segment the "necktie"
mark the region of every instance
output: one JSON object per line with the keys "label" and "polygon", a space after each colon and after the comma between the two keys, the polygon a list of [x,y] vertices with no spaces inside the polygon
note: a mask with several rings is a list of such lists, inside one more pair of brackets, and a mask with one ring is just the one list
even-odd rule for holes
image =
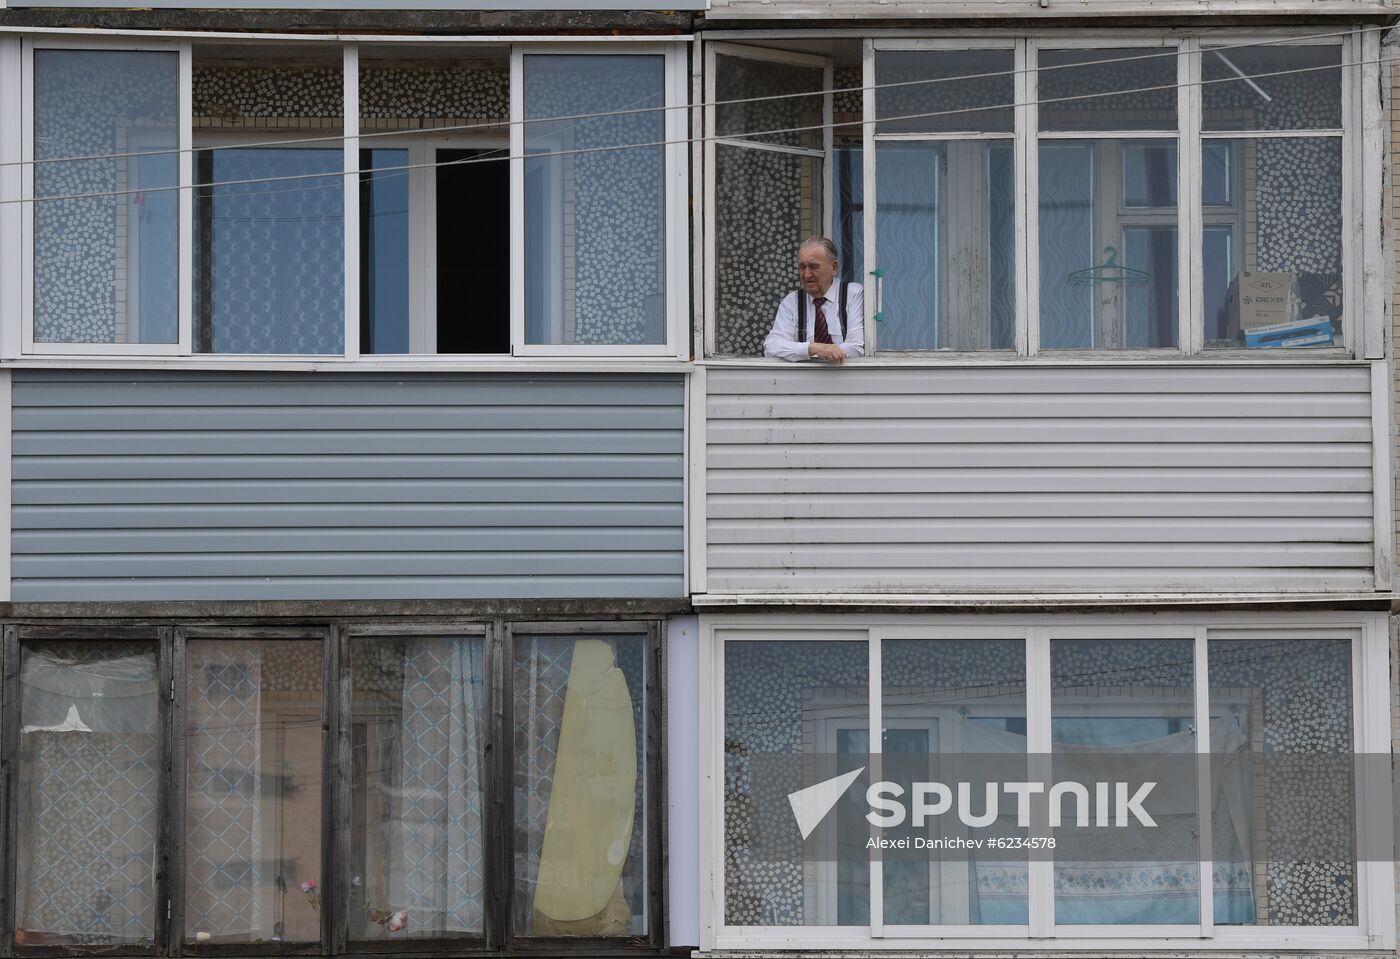
{"label": "necktie", "polygon": [[828,301],[823,297],[814,299],[815,309],[815,321],[813,329],[813,342],[829,344],[833,343],[828,326],[824,311],[824,306]]}

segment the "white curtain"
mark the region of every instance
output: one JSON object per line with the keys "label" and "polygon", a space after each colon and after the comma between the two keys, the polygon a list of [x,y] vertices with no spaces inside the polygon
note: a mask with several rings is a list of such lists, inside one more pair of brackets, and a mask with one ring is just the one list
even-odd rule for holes
{"label": "white curtain", "polygon": [[402,710],[399,730],[401,751],[394,831],[390,833],[388,902],[375,905],[409,911],[409,929],[416,934],[480,932],[484,928],[481,775],[483,700],[483,645],[480,639],[432,639],[404,641]]}
{"label": "white curtain", "polygon": [[153,936],[155,835],[157,799],[157,688],[155,649],[109,644],[75,643],[25,649],[21,674],[21,758],[25,790],[20,801],[17,860],[17,939],[37,945],[52,936],[92,945],[144,941]]}

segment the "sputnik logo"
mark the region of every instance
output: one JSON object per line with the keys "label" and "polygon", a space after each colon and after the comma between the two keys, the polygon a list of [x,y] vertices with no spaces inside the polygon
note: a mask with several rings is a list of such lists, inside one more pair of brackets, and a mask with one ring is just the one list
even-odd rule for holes
{"label": "sputnik logo", "polygon": [[800,830],[802,839],[806,840],[864,770],[864,766],[852,771],[791,793],[787,797]]}

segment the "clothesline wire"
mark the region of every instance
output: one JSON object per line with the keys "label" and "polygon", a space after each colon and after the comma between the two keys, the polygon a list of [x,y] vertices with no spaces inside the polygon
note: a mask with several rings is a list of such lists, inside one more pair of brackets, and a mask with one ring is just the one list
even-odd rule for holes
{"label": "clothesline wire", "polygon": [[[926,78],[872,85],[754,96],[676,105],[639,107],[600,112],[411,129],[359,133],[356,139],[493,130],[534,123],[555,123],[674,111],[803,98],[932,84],[1010,77],[1025,74],[1127,63],[1178,56],[1174,48],[1149,53],[1063,64],[955,76]],[[218,145],[209,147],[173,148],[151,151],[31,159],[0,162],[0,168],[21,165],[136,158],[225,149],[242,149],[325,142],[340,142],[348,138],[343,134]],[[1209,47],[1201,52],[1229,51],[1279,45],[1294,45],[1301,42],[1343,38],[1355,34],[1390,30],[1387,25],[1312,34],[1270,38]],[[1342,69],[1350,64],[1338,63],[1324,69]],[[1231,77],[1240,82],[1249,82],[1245,78]],[[967,52],[950,49],[942,52]]]}
{"label": "clothesline wire", "polygon": [[[977,113],[1166,91],[1220,83],[1243,83],[1239,77],[1233,75],[1214,79],[1090,93],[1043,99],[857,120],[843,123],[815,124],[766,130],[564,150],[529,153],[520,158],[527,161],[710,142],[764,148],[765,144],[750,144],[741,142],[749,138],[806,132],[823,131],[828,127],[849,127]],[[463,166],[512,160],[517,157],[488,155],[452,160],[405,164],[375,168],[369,171],[332,171],[237,179],[191,184],[0,200],[0,205],[117,197],[232,186],[355,176],[366,172],[381,173]],[[1254,74],[1252,80],[1340,69],[1339,65],[1329,64]],[[1268,135],[1298,135],[1296,130],[1209,131],[1214,134],[1250,133]],[[1349,66],[1400,62],[1400,56],[1358,60]],[[1334,127],[1319,130],[1318,136],[1336,136]],[[1058,131],[1041,131],[1042,139],[1053,139]],[[1104,131],[1108,138],[1134,135]],[[340,182],[309,189],[339,187]],[[232,196],[258,195],[251,193],[239,193]],[[294,189],[268,192],[298,192]],[[952,133],[973,131],[947,131]]]}

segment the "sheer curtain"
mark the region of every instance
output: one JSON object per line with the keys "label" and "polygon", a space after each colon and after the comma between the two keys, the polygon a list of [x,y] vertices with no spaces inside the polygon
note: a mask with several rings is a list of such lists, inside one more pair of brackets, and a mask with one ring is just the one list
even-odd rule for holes
{"label": "sheer curtain", "polygon": [[25,647],[21,672],[21,792],[17,838],[17,941],[36,945],[52,939],[95,945],[149,941],[154,936],[154,873],[157,794],[157,684],[155,648],[123,644],[67,643]]}
{"label": "sheer curtain", "polygon": [[[1195,863],[1120,862],[1056,864],[1056,915],[1059,922],[1103,924],[1181,924],[1198,922],[1199,883]],[[1249,741],[1233,716],[1211,719],[1212,767],[1211,827],[1216,836],[1228,836],[1234,849],[1250,850],[1248,809]],[[1026,922],[1026,868],[1021,864],[975,863],[975,885],[982,922]],[[1212,869],[1214,913],[1216,923],[1252,922],[1254,911],[1252,872],[1249,861],[1216,861]],[[1121,735],[1110,737],[1131,743],[1134,755],[1193,753],[1196,739],[1189,731],[1142,740],[1134,730],[1145,722],[1140,716],[1110,719],[1094,717],[1094,731],[1101,740],[1116,727]],[[964,749],[970,753],[1025,754],[1026,736],[967,720],[963,732]],[[1167,782],[1155,796],[1151,809],[1171,815],[1191,815],[1196,807],[1195,782],[1175,790]],[[1061,743],[1056,749],[1081,755],[1123,753],[1123,747]]]}
{"label": "sheer curtain", "polygon": [[186,929],[214,937],[259,936],[264,926],[263,903],[257,891],[271,881],[257,873],[268,868],[262,848],[262,720],[263,654],[258,644],[210,642],[188,643],[186,657],[187,676]]}
{"label": "sheer curtain", "polygon": [[385,725],[383,731],[398,738],[402,758],[392,772],[397,778],[395,827],[389,842],[387,908],[408,910],[411,931],[419,935],[480,932],[483,927],[483,862],[480,765],[483,716],[483,643],[479,640],[430,640],[405,641],[403,648],[402,711],[398,727]]}

